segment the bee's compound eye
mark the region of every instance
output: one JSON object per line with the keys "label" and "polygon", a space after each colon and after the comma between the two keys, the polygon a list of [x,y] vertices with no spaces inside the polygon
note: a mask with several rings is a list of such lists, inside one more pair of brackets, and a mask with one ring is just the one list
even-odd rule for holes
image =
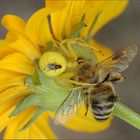
{"label": "bee's compound eye", "polygon": [[[48,76],[50,77],[54,77],[59,75],[65,71],[67,62],[64,56],[57,52],[51,51],[47,51],[49,52],[44,53],[41,57],[39,61],[39,66],[42,71]],[[51,67],[52,66],[54,67],[52,70]],[[56,66],[56,70],[55,67],[55,65]]]}

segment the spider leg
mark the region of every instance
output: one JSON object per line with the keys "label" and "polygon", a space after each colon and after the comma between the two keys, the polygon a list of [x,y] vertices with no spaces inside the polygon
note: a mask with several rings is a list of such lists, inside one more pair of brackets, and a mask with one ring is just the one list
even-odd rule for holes
{"label": "spider leg", "polygon": [[68,42],[67,44],[68,50],[72,58],[77,61],[78,57],[73,48],[72,47],[72,42]]}

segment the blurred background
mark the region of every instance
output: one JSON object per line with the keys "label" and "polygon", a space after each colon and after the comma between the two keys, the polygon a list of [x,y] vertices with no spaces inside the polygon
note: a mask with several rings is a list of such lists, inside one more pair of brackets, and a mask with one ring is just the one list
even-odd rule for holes
{"label": "blurred background", "polygon": [[[127,8],[123,14],[119,17],[108,24],[102,29],[98,33],[95,37],[96,40],[101,43],[113,49],[114,51],[119,49],[126,44],[130,44],[129,43],[138,45],[139,48],[137,57],[136,58],[131,65],[123,74],[129,78],[122,84],[116,86],[116,90],[117,94],[122,97],[121,98],[122,102],[129,106],[136,111],[140,113],[140,78],[139,73],[140,75],[140,1],[138,0],[134,0],[129,2],[129,4]],[[82,139],[105,140],[117,140],[132,139],[136,140],[140,139],[140,131],[131,126],[115,117],[114,118],[113,122],[110,128],[103,132],[93,134],[75,132],[67,129],[60,126],[54,126],[52,122],[52,127],[55,132],[60,139]],[[0,20],[4,14],[14,14],[19,16],[26,20],[30,17],[33,13],[44,5],[44,1],[42,0],[0,0]],[[6,31],[0,24],[0,38],[4,38],[4,36],[6,32]]]}

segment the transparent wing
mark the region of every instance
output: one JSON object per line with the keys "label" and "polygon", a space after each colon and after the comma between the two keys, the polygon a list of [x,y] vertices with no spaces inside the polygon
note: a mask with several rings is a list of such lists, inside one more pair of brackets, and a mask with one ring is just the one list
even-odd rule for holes
{"label": "transparent wing", "polygon": [[81,99],[81,90],[79,89],[74,89],[76,90],[72,90],[66,98],[59,107],[57,111],[56,110],[55,118],[55,122],[58,123],[62,123],[68,120],[73,117],[76,113],[78,104],[80,103]]}
{"label": "transparent wing", "polygon": [[130,45],[126,47],[121,49],[117,52],[113,54],[113,55],[108,58],[97,64],[97,68],[99,71],[99,69],[104,71],[111,72],[121,72],[128,68],[129,65],[132,61],[136,55],[137,53],[137,46],[131,45]]}

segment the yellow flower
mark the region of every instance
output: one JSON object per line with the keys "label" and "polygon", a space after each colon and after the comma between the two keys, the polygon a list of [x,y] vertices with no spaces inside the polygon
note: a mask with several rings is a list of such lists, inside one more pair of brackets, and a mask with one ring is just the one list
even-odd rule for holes
{"label": "yellow flower", "polygon": [[[0,40],[0,101],[0,132],[5,128],[4,139],[33,139],[37,138],[42,139],[52,139],[56,138],[49,125],[49,116],[53,116],[54,113],[61,103],[65,98],[68,92],[66,92],[64,88],[57,92],[56,89],[58,88],[50,90],[50,89],[51,87],[55,87],[52,81],[52,77],[47,79],[43,77],[40,81],[42,85],[38,84],[35,78],[37,78],[36,74],[36,67],[35,60],[42,58],[43,52],[51,41],[57,42],[58,41],[62,42],[65,39],[70,38],[73,32],[75,27],[80,23],[83,16],[85,16],[84,22],[87,27],[81,29],[79,35],[80,39],[85,39],[89,33],[90,29],[95,18],[99,13],[101,13],[98,18],[92,33],[93,36],[103,26],[111,20],[121,14],[125,8],[128,2],[126,1],[84,1],[86,0],[78,1],[66,1],[62,0],[58,1],[47,0],[46,3],[46,7],[41,9],[32,15],[30,19],[26,22],[19,17],[12,15],[7,15],[3,17],[2,22],[3,26],[9,31],[6,35],[5,40]],[[63,124],[65,126],[69,128],[77,131],[90,132],[97,132],[105,129],[109,126],[111,122],[111,118],[104,122],[99,122],[94,119],[90,111],[89,110],[87,116],[84,116],[85,110],[84,105],[81,110],[79,110],[78,114],[70,120]],[[89,44],[93,47],[98,49],[104,53],[104,57],[101,53],[95,53],[99,62],[112,54],[112,51],[95,42],[96,41],[89,40]],[[26,126],[33,117],[34,113],[39,113],[38,118],[26,129],[19,131],[21,129]],[[42,86],[45,86],[51,91],[49,95],[39,94],[44,92]],[[52,17],[51,18],[51,22],[52,30],[50,30],[50,24],[48,21],[48,16]],[[59,95],[62,90],[63,95]]]}

